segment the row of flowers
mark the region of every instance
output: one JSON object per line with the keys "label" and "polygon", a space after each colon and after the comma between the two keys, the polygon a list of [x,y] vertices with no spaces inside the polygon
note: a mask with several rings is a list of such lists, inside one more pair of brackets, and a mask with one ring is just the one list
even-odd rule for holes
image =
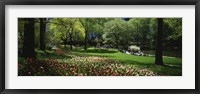
{"label": "row of flowers", "polygon": [[29,58],[23,62],[26,62],[22,64],[19,63],[18,68],[19,69],[18,74],[20,76],[156,76],[157,74],[149,70],[145,69],[139,69],[135,67],[123,64],[120,63],[114,60],[107,59],[107,58],[91,56],[79,57],[81,56],[72,56],[72,58],[68,59],[51,59],[35,60],[31,59],[33,58]]}

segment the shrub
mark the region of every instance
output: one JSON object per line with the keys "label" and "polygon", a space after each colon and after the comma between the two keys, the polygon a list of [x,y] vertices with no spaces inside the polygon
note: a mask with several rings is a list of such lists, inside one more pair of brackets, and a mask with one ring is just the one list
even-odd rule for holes
{"label": "shrub", "polygon": [[135,45],[132,45],[128,47],[128,50],[131,52],[139,52],[140,51],[140,47],[139,47]]}

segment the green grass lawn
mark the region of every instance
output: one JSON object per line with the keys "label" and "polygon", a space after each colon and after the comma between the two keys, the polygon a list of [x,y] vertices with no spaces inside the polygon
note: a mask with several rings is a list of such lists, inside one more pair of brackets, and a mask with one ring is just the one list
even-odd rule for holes
{"label": "green grass lawn", "polygon": [[164,57],[163,58],[163,59],[165,66],[156,65],[154,64],[155,58],[155,57],[140,56],[136,56],[123,53],[118,51],[119,50],[113,49],[97,49],[90,47],[92,48],[88,48],[86,52],[84,49],[77,49],[73,51],[72,50],[72,54],[81,55],[87,55],[98,56],[105,57],[116,60],[124,64],[126,64],[134,66],[142,69],[145,68],[153,71],[161,75],[169,75],[178,76],[182,75],[182,58]]}
{"label": "green grass lawn", "polygon": [[[182,56],[182,51],[172,50],[164,50],[163,53],[164,56],[173,57],[177,57],[181,58]],[[143,50],[144,53],[148,54],[155,55],[155,50]]]}
{"label": "green grass lawn", "polygon": [[164,66],[156,65],[154,64],[155,58],[155,57],[140,56],[136,56],[123,53],[115,49],[99,49],[91,47],[89,47],[86,51],[82,48],[77,47],[73,49],[73,51],[67,50],[70,48],[66,48],[60,47],[62,51],[60,55],[54,51],[45,51],[37,50],[36,48],[37,55],[37,59],[35,60],[26,60],[21,57],[19,57],[19,67],[18,65],[19,71],[19,75],[24,76],[22,75],[26,75],[55,76],[68,76],[76,76],[80,75],[87,76],[93,76],[97,75],[101,76],[112,76],[110,75],[117,76],[132,76],[136,75],[145,76],[153,76],[157,75],[162,76],[181,76],[182,74],[182,59],[180,58],[167,57],[163,57],[163,60],[165,65]]}

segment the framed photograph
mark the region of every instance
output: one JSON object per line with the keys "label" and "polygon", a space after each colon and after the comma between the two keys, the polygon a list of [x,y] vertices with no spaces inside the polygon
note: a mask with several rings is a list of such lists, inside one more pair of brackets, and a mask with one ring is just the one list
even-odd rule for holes
{"label": "framed photograph", "polygon": [[19,93],[56,93],[54,94],[65,93],[73,94],[80,93],[99,93],[133,94],[131,93],[142,94],[144,93],[149,94],[154,93],[173,94],[175,93],[180,94],[199,94],[199,46],[199,26],[200,4],[199,0],[135,0],[131,1],[127,0],[111,0],[107,1],[97,0],[57,0],[26,1],[22,0],[6,0],[0,2],[1,16],[0,23],[1,35],[0,33],[1,53],[0,60],[1,76],[0,85],[2,94]]}

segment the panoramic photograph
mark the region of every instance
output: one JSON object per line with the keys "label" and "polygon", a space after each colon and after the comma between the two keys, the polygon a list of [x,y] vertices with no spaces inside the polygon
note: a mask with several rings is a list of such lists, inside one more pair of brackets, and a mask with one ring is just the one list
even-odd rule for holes
{"label": "panoramic photograph", "polygon": [[120,18],[115,17],[111,18],[71,18],[18,18],[18,76],[182,76],[182,18],[126,18],[128,17]]}

